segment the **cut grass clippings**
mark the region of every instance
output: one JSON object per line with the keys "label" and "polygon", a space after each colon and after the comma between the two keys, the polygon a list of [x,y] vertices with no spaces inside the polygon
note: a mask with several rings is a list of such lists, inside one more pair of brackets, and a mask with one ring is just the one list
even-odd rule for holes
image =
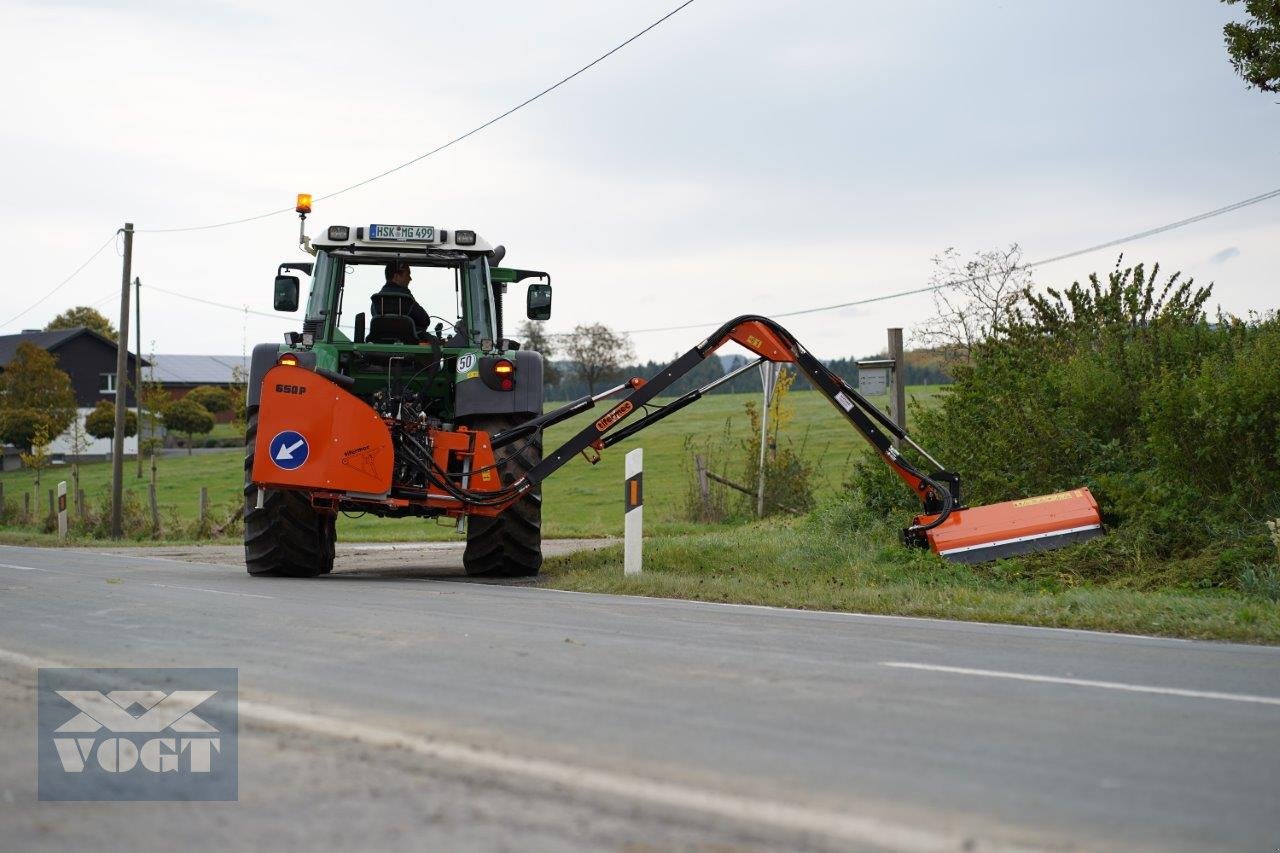
{"label": "cut grass clippings", "polygon": [[637,576],[623,576],[621,545],[549,559],[544,567],[544,584],[560,589],[765,605],[793,608],[915,616],[1259,643],[1280,643],[1280,604],[1225,589],[1133,589],[1133,578],[1117,578],[1114,585],[1061,577],[1028,575],[1021,560],[974,566],[949,563],[926,552],[906,549],[887,526],[862,518],[846,507],[828,506],[806,520],[770,521],[670,538],[654,538],[645,541],[644,572]]}

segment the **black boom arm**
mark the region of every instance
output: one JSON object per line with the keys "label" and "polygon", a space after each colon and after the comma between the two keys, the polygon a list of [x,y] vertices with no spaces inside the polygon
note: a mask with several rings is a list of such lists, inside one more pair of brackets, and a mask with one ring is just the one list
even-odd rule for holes
{"label": "black boom arm", "polygon": [[760,362],[755,362],[664,405],[617,430],[619,424],[652,401],[727,342],[735,341],[760,356],[760,361],[794,363],[875,449],[887,464],[914,490],[928,514],[937,514],[932,520],[908,528],[903,535],[915,545],[923,541],[923,532],[942,523],[953,509],[960,507],[960,481],[956,475],[941,469],[929,476],[918,470],[899,453],[888,433],[916,449],[934,464],[938,464],[909,435],[852,387],[809,353],[789,332],[769,318],[745,314],[731,320],[647,381],[633,380],[594,397],[586,397],[492,437],[492,444],[496,448],[593,407],[601,399],[628,387],[632,390],[599,419],[588,425],[530,469],[514,486],[523,491],[533,487],[582,451],[603,449],[636,433],[701,398],[708,390]]}

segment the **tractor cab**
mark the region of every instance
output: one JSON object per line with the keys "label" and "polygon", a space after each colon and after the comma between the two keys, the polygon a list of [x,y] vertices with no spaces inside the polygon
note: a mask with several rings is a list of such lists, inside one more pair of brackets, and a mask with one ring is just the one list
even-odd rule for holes
{"label": "tractor cab", "polygon": [[[509,338],[514,320],[505,316],[504,303],[509,284],[530,280],[524,313],[532,319],[544,320],[550,317],[551,285],[547,273],[499,267],[505,249],[494,247],[471,230],[422,225],[374,225],[361,226],[331,225],[303,244],[316,256],[313,262],[280,264],[275,285],[276,310],[298,310],[302,273],[310,279],[301,332],[287,334],[286,347],[306,353],[316,366],[354,379],[354,393],[365,399],[398,383],[429,401],[432,415],[450,420],[482,411],[541,411],[541,360],[533,353],[519,353],[520,343]],[[511,371],[495,381],[495,368]],[[492,390],[507,398],[492,401]]]}

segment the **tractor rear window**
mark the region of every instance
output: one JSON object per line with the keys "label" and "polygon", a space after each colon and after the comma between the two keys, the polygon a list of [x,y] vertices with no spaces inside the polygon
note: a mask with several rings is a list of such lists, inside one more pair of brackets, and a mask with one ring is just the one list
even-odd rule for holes
{"label": "tractor rear window", "polygon": [[[436,334],[439,326],[441,337],[446,341],[455,336],[455,329],[461,330],[460,271],[454,268],[442,267],[410,266],[410,281],[407,286],[412,298],[430,317],[428,329],[417,329],[421,333]],[[373,296],[383,290],[386,284],[385,266],[382,262],[375,265],[347,263],[341,276],[342,286],[337,327],[350,339],[353,334],[356,314],[364,312],[367,324],[376,313],[372,306]]]}

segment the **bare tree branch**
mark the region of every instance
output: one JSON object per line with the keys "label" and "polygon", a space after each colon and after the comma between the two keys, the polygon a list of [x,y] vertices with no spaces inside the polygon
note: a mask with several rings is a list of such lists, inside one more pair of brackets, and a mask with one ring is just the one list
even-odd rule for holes
{"label": "bare tree branch", "polygon": [[1032,285],[1031,273],[1022,267],[1021,248],[1015,243],[1005,250],[997,249],[978,253],[966,260],[952,247],[932,259],[935,269],[929,280],[931,285],[955,284],[934,292],[935,315],[915,327],[912,332],[920,343],[941,350],[945,363],[954,364],[968,361],[975,346],[998,332],[999,325],[1022,291]]}

